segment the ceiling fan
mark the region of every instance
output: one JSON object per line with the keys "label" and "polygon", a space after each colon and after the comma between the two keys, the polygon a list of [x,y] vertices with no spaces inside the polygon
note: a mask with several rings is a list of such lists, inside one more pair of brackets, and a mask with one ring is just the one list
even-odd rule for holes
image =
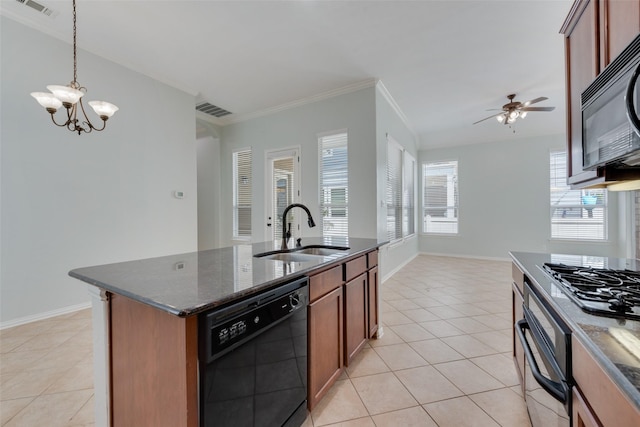
{"label": "ceiling fan", "polygon": [[507,95],[509,102],[501,107],[500,112],[473,123],[474,125],[494,117],[501,123],[505,124],[511,124],[515,122],[517,118],[525,118],[528,112],[541,111],[553,111],[556,107],[531,107],[531,105],[548,99],[547,97],[540,97],[524,102],[514,101],[516,94]]}

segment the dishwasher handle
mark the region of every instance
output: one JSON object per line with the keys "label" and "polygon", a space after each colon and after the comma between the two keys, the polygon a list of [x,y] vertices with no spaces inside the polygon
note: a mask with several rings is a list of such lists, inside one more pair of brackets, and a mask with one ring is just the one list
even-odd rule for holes
{"label": "dishwasher handle", "polygon": [[[527,360],[531,369],[532,374],[538,384],[552,396],[561,403],[566,404],[569,396],[569,390],[566,384],[554,381],[544,376],[541,372],[533,354],[533,353],[524,333],[525,329],[531,329],[527,319],[520,319],[516,324],[516,332],[522,345]],[[544,347],[540,350],[544,353],[543,356],[551,360],[553,357],[548,350]]]}

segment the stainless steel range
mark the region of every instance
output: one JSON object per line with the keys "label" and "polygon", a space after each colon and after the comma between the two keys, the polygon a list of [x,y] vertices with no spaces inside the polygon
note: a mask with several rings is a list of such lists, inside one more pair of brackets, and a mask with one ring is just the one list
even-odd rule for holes
{"label": "stainless steel range", "polygon": [[545,271],[559,283],[562,290],[579,306],[585,311],[593,314],[611,317],[617,317],[640,320],[640,272],[629,270],[617,270],[601,268],[581,267],[562,264],[545,263],[543,267]]}

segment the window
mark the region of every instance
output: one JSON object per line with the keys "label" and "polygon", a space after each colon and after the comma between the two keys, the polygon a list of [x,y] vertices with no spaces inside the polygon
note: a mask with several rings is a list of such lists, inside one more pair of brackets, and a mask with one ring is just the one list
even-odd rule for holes
{"label": "window", "polygon": [[573,190],[566,184],[566,178],[567,156],[565,151],[560,152],[551,152],[550,157],[550,204],[551,226],[551,238],[556,239],[585,240],[607,240],[607,235],[607,193],[605,189]]}
{"label": "window", "polygon": [[397,240],[415,233],[415,214],[414,210],[415,186],[415,160],[403,147],[390,137],[388,137],[387,170],[386,196],[387,214],[387,237],[389,241]]}
{"label": "window", "polygon": [[443,161],[441,162],[427,163],[423,164],[423,232],[427,233],[448,234],[458,234],[458,205],[459,201],[458,186],[458,161]]}
{"label": "window", "polygon": [[415,192],[415,160],[409,153],[405,151],[404,156],[403,183],[403,236],[406,237],[415,233],[415,208],[414,204]]}
{"label": "window", "polygon": [[348,237],[348,137],[346,132],[319,137],[319,156],[320,162],[319,166],[320,200],[320,208],[322,223],[322,230],[323,236]]}
{"label": "window", "polygon": [[252,182],[252,154],[251,149],[233,152],[233,238],[237,240],[250,240],[251,236]]}

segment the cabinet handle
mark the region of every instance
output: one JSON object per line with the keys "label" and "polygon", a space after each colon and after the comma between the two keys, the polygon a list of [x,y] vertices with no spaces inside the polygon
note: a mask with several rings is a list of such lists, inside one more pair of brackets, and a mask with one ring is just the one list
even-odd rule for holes
{"label": "cabinet handle", "polygon": [[627,114],[628,119],[632,125],[636,134],[640,137],[640,119],[638,118],[634,103],[634,91],[636,84],[638,78],[640,74],[640,63],[636,68],[628,84],[625,99]]}
{"label": "cabinet handle", "polygon": [[[533,375],[537,383],[552,396],[557,400],[564,404],[567,403],[569,391],[568,387],[563,383],[556,382],[542,375],[529,344],[524,333],[524,329],[530,329],[530,326],[525,318],[516,322],[515,328],[521,343]],[[542,349],[543,353],[549,351],[546,349]],[[545,354],[549,360],[552,356]]]}

